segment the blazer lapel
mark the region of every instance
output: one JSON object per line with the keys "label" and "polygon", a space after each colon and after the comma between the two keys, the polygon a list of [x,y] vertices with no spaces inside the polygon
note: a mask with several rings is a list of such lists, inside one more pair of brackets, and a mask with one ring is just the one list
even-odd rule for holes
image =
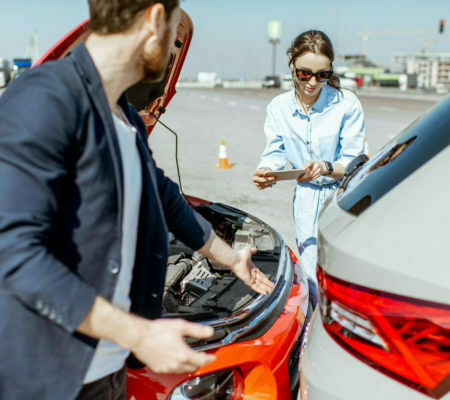
{"label": "blazer lapel", "polygon": [[[153,199],[159,209],[160,215],[164,215],[162,204],[158,194],[157,179],[155,171],[155,167],[150,157],[146,142],[145,142],[142,137],[138,132],[137,137],[137,143],[139,152],[142,160],[143,169],[143,174],[147,174],[151,183],[151,188],[147,186],[142,188],[149,194],[149,198]],[[154,189],[151,191],[154,193],[150,193],[150,189]]]}
{"label": "blazer lapel", "polygon": [[82,43],[72,51],[71,55],[73,58],[75,67],[83,80],[88,91],[92,99],[96,109],[102,121],[110,150],[113,163],[115,180],[118,196],[119,220],[118,218],[119,228],[119,232],[121,232],[121,228],[123,212],[123,175],[121,158],[120,153],[120,149],[109,104],[101,82],[101,79],[95,66],[83,42]]}

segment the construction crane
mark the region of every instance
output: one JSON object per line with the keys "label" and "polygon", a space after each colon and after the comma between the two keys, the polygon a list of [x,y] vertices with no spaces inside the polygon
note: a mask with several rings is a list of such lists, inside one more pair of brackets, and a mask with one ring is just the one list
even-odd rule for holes
{"label": "construction crane", "polygon": [[25,51],[24,56],[25,58],[29,58],[32,60],[32,64],[34,64],[38,59],[40,55],[39,42],[39,32],[35,31],[29,42],[29,43]]}
{"label": "construction crane", "polygon": [[[368,56],[368,45],[369,37],[380,36],[406,35],[434,35],[434,32],[430,31],[371,31],[367,32],[357,32],[362,37],[363,43],[363,53],[367,60]],[[425,44],[424,45],[424,51],[426,51]],[[428,41],[427,44],[428,46]]]}

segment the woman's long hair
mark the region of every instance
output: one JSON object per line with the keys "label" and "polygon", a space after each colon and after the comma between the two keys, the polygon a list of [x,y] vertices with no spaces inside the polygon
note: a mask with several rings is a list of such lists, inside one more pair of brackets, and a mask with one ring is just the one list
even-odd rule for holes
{"label": "woman's long hair", "polygon": [[[289,64],[288,64],[293,72],[295,69],[295,62],[296,58],[309,52],[315,54],[326,56],[330,60],[331,66],[334,60],[334,50],[331,41],[327,35],[321,31],[315,30],[309,30],[297,36],[292,42],[290,47],[287,52],[289,59]],[[327,84],[341,91],[341,88],[339,78],[334,72],[332,76],[328,81]],[[297,78],[294,71],[293,74],[293,78],[296,89],[298,92],[297,82]]]}

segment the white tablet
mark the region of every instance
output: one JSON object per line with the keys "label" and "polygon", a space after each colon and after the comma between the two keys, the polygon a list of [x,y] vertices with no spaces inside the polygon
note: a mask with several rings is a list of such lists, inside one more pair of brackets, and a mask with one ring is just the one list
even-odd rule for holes
{"label": "white tablet", "polygon": [[305,170],[297,169],[292,169],[294,170],[273,171],[267,171],[264,176],[273,176],[278,178],[278,180],[296,180],[300,177],[304,175],[306,172]]}

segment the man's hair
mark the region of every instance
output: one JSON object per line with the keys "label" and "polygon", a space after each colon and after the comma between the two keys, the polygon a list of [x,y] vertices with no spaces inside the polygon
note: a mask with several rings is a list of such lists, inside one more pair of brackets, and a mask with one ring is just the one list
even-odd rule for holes
{"label": "man's hair", "polygon": [[173,9],[179,5],[179,0],[88,0],[90,12],[90,27],[91,31],[102,34],[118,33],[127,30],[136,20],[141,13],[151,5],[159,3],[165,7],[166,13],[166,17],[169,18]]}

